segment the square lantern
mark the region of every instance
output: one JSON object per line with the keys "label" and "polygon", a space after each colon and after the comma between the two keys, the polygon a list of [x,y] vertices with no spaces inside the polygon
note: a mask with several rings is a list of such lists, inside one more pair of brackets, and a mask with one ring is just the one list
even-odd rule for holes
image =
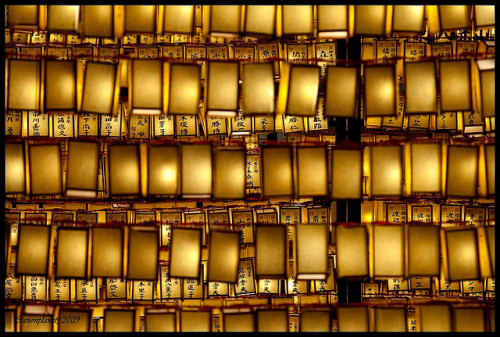
{"label": "square lantern", "polygon": [[274,36],[276,31],[276,14],[277,10],[275,5],[247,5],[245,9],[245,13],[244,32],[247,35],[268,36]]}
{"label": "square lantern", "polygon": [[440,266],[440,240],[439,227],[432,225],[426,225],[420,224],[418,225],[412,225],[408,226],[407,250],[408,258],[407,263],[409,276],[439,276]]}
{"label": "square lantern", "polygon": [[8,14],[6,18],[8,27],[16,29],[37,30],[39,25],[39,5],[7,5],[7,12]]}
{"label": "square lantern", "polygon": [[194,30],[195,6],[193,5],[165,5],[164,8],[164,12],[163,27],[164,33],[192,34]]}
{"label": "square lantern", "polygon": [[48,271],[49,261],[51,226],[35,225],[19,225],[18,243],[17,247],[16,274],[41,275],[45,276]]}
{"label": "square lantern", "polygon": [[145,318],[145,332],[176,332],[176,312],[155,312],[158,310],[163,310],[161,309],[151,309],[146,311]]}
{"label": "square lantern", "polygon": [[407,332],[407,320],[406,309],[403,307],[398,307],[375,307],[375,332]]}
{"label": "square lantern", "polygon": [[366,229],[364,226],[336,226],[336,270],[338,278],[361,277],[366,277],[369,273],[368,264],[368,241]]}
{"label": "square lantern", "polygon": [[68,141],[67,169],[66,197],[75,197],[94,198],[97,196],[98,182],[99,156],[100,144],[96,142],[90,142]]}
{"label": "square lantern", "polygon": [[332,151],[332,186],[331,197],[334,199],[360,199],[362,195],[363,169],[363,149],[348,149],[334,148]]}
{"label": "square lantern", "polygon": [[288,313],[288,309],[282,309],[276,310],[257,310],[257,332],[288,332],[289,320]]}
{"label": "square lantern", "polygon": [[394,32],[413,33],[417,34],[421,34],[425,31],[424,22],[424,5],[415,6],[417,5],[393,5],[392,31]]}
{"label": "square lantern", "polygon": [[449,230],[445,231],[447,258],[446,262],[448,269],[448,281],[473,280],[481,279],[478,257],[479,258],[476,227],[471,229],[455,230]]}
{"label": "square lantern", "polygon": [[486,320],[485,309],[482,307],[453,307],[453,332],[486,332]]}
{"label": "square lantern", "polygon": [[211,196],[212,192],[212,150],[210,144],[181,144],[181,184],[182,196],[185,198],[195,197],[200,198],[207,198]]}
{"label": "square lantern", "polygon": [[477,66],[479,70],[480,103],[482,115],[483,118],[495,116],[495,59],[484,59],[477,61]]}
{"label": "square lantern", "polygon": [[7,101],[7,110],[21,110],[40,111],[41,77],[41,65],[40,61],[8,59],[8,68]]}
{"label": "square lantern", "polygon": [[329,310],[309,310],[301,310],[300,319],[300,332],[331,332],[331,319]]}
{"label": "square lantern", "polygon": [[297,255],[296,259],[297,267],[297,280],[323,280],[327,278],[328,270],[328,242],[329,230],[326,224],[305,224],[296,226],[296,239]]}
{"label": "square lantern", "polygon": [[405,82],[405,114],[415,113],[425,114],[430,113],[437,113],[437,88],[435,66],[435,61],[430,61],[428,62],[406,62],[404,66]]}
{"label": "square lantern", "polygon": [[487,185],[488,196],[489,195],[495,195],[495,146],[494,144],[490,144],[485,146],[486,171]]}
{"label": "square lantern", "polygon": [[292,157],[292,149],[289,147],[272,147],[267,148],[262,148],[262,163],[263,167],[262,172],[263,197],[288,196],[293,195]]}
{"label": "square lantern", "polygon": [[214,36],[231,37],[238,37],[240,32],[241,18],[241,5],[210,5],[210,35]]}
{"label": "square lantern", "polygon": [[108,147],[109,165],[109,189],[111,195],[136,195],[140,194],[140,176],[139,153],[139,145],[111,145]]}
{"label": "square lantern", "polygon": [[452,332],[451,328],[452,322],[450,306],[441,304],[427,304],[425,305],[418,305],[417,307],[420,317],[420,331],[425,332]]}
{"label": "square lantern", "polygon": [[90,332],[91,330],[92,321],[91,310],[85,310],[65,309],[61,308],[59,312],[58,328],[58,332]]}
{"label": "square lantern", "polygon": [[317,108],[320,77],[321,68],[316,66],[294,65],[290,65],[289,81],[280,82],[280,96],[286,92],[283,97],[286,97],[286,103],[285,114],[293,116],[307,116],[312,117],[318,114]]}
{"label": "square lantern", "polygon": [[131,76],[129,88],[129,102],[132,114],[140,114],[159,115],[163,112],[164,104],[165,87],[163,82],[165,80],[163,75],[164,71],[163,61],[156,60],[132,59],[131,68]]}
{"label": "square lantern", "polygon": [[180,332],[211,332],[212,323],[211,320],[211,312],[206,310],[202,311],[196,311],[180,310]]}
{"label": "square lantern", "polygon": [[84,78],[81,112],[88,113],[94,113],[112,115],[116,115],[118,112],[118,102],[120,86],[120,70],[121,68],[119,64],[115,64],[91,62],[87,62]]}
{"label": "square lantern", "polygon": [[414,142],[410,144],[411,152],[411,188],[412,194],[441,193],[442,170],[441,155],[441,144],[437,143],[420,143]]}
{"label": "square lantern", "polygon": [[313,35],[313,6],[297,5],[282,5],[282,31],[284,36],[297,35]]}
{"label": "square lantern", "polygon": [[49,33],[65,32],[66,33],[76,32],[80,29],[78,28],[79,22],[80,6],[75,6],[47,5],[47,29]]}
{"label": "square lantern", "polygon": [[127,280],[157,280],[158,268],[159,252],[158,248],[159,244],[159,234],[157,228],[146,228],[136,229],[132,228],[129,230],[128,245],[128,267]]}
{"label": "square lantern", "polygon": [[297,179],[298,197],[326,196],[328,193],[328,184],[327,173],[328,169],[327,160],[327,149],[324,147],[299,147],[297,150]]}
{"label": "square lantern", "polygon": [[63,228],[59,227],[57,231],[56,270],[55,275],[56,278],[86,278],[87,274],[88,256],[88,229]]}
{"label": "square lantern", "polygon": [[236,283],[238,280],[239,256],[240,250],[240,232],[210,231],[209,247],[208,266],[207,277],[208,281]]}
{"label": "square lantern", "polygon": [[103,332],[135,332],[135,310],[126,310],[108,309],[104,309],[104,317],[103,319],[104,323]]}
{"label": "square lantern", "polygon": [[348,34],[349,26],[349,9],[347,5],[317,5],[317,12],[318,37],[327,38],[346,38]]}
{"label": "square lantern", "polygon": [[464,29],[471,29],[470,12],[470,6],[464,5],[439,5],[438,8],[441,31],[446,31]]}
{"label": "square lantern", "polygon": [[125,34],[133,34],[148,33],[152,34],[156,33],[156,6],[152,5],[125,5],[124,20],[124,28]]}
{"label": "square lantern", "polygon": [[76,61],[67,61],[45,60],[45,84],[44,95],[45,111],[75,111],[77,102],[77,83],[76,79],[77,75],[77,70]]}
{"label": "square lantern", "polygon": [[373,253],[374,277],[400,277],[404,276],[404,252],[404,227],[401,225],[375,225],[373,228]]}
{"label": "square lantern", "polygon": [[450,145],[448,148],[448,154],[446,178],[446,196],[467,197],[475,197],[477,194],[478,167],[479,151],[478,147],[472,146],[456,146]]}
{"label": "square lantern", "polygon": [[114,6],[110,5],[81,5],[82,24],[82,28],[84,36],[97,37],[108,38],[112,38],[114,33]]}
{"label": "square lantern", "polygon": [[325,108],[324,114],[328,117],[359,118],[359,67],[347,67],[327,66],[326,77],[326,85]]}
{"label": "square lantern", "polygon": [[26,189],[25,185],[26,181],[25,161],[24,144],[20,143],[5,143],[5,194],[14,193],[24,193]]}
{"label": "square lantern", "polygon": [[62,174],[60,158],[60,149],[59,145],[56,144],[52,145],[29,145],[29,160],[30,174],[31,194],[35,195],[46,194],[62,194]]}
{"label": "square lantern", "polygon": [[448,61],[444,61],[440,60],[440,78],[441,112],[468,111],[472,110],[472,98],[471,79],[470,60]]}
{"label": "square lantern", "polygon": [[179,194],[179,171],[180,167],[179,150],[177,146],[150,146],[148,150],[148,195],[175,195]]}
{"label": "square lantern", "polygon": [[170,63],[170,73],[168,93],[168,114],[197,115],[200,102],[200,85],[201,67],[196,64],[182,64]]}
{"label": "square lantern", "polygon": [[367,66],[364,68],[365,72],[364,116],[381,116],[396,115],[399,93],[396,77],[395,66],[391,65],[385,66],[375,65],[377,66]]}
{"label": "square lantern", "polygon": [[255,332],[255,314],[252,312],[230,313],[223,312],[223,320],[224,332]]}
{"label": "square lantern", "polygon": [[354,34],[364,36],[382,36],[385,34],[386,16],[386,5],[355,5],[354,26]]}
{"label": "square lantern", "polygon": [[495,26],[495,5],[474,5],[474,20],[476,29],[479,28],[487,28]]}
{"label": "square lantern", "polygon": [[91,276],[93,277],[122,278],[123,272],[123,266],[124,230],[121,228],[106,228],[94,227],[92,230],[92,253]]}
{"label": "square lantern", "polygon": [[371,193],[373,197],[386,196],[401,196],[403,192],[402,179],[402,147],[398,145],[392,145],[388,146],[371,146]]}
{"label": "square lantern", "polygon": [[198,278],[199,276],[201,265],[201,255],[202,233],[202,229],[194,228],[184,228],[174,227],[172,230],[172,240],[170,252],[170,276],[175,277]]}
{"label": "square lantern", "polygon": [[268,278],[280,278],[285,277],[286,271],[286,226],[278,225],[256,225],[256,256],[255,260],[256,264],[256,276],[264,276]]}
{"label": "square lantern", "polygon": [[213,187],[213,197],[216,199],[245,199],[246,177],[246,157],[245,150],[236,150],[230,149],[224,150],[223,149],[214,151],[213,174],[212,181]]}
{"label": "square lantern", "polygon": [[207,98],[207,116],[234,117],[239,107],[238,105],[239,95],[238,91],[239,71],[239,62],[215,62],[213,61],[208,63]]}
{"label": "square lantern", "polygon": [[368,306],[337,306],[337,312],[338,332],[369,332],[369,312]]}
{"label": "square lantern", "polygon": [[273,115],[275,112],[275,89],[273,65],[271,63],[257,64],[245,63],[243,64],[242,105],[243,113],[245,116],[252,115]]}

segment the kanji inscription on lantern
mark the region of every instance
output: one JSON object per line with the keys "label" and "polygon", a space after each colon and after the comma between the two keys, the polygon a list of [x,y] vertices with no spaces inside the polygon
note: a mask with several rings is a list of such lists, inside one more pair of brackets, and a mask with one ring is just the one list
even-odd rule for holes
{"label": "kanji inscription on lantern", "polygon": [[46,276],[31,276],[27,275],[25,278],[25,299],[35,301],[46,301]]}
{"label": "kanji inscription on lantern", "polygon": [[122,106],[120,103],[118,112],[115,116],[105,115],[101,115],[100,132],[100,137],[114,137],[118,138],[121,137],[121,132],[122,110]]}
{"label": "kanji inscription on lantern", "polygon": [[50,295],[49,296],[50,300],[52,301],[69,302],[70,300],[70,279],[65,278],[63,279],[56,279],[52,278],[49,282]]}
{"label": "kanji inscription on lantern", "polygon": [[154,297],[153,295],[154,283],[153,281],[145,281],[139,280],[141,281],[133,281],[132,297],[132,301],[152,301]]}
{"label": "kanji inscription on lantern", "polygon": [[7,110],[5,114],[5,136],[18,136],[18,137],[22,136],[22,120],[23,112],[21,111],[15,111]]}
{"label": "kanji inscription on lantern", "polygon": [[405,40],[405,61],[408,62],[416,62],[420,61],[424,56],[425,58],[425,52],[426,44],[423,42],[406,42]]}
{"label": "kanji inscription on lantern", "polygon": [[387,221],[390,223],[403,223],[407,222],[407,204],[405,203],[387,203],[386,205]]}
{"label": "kanji inscription on lantern", "polygon": [[132,114],[129,119],[129,137],[132,139],[149,139],[150,135],[150,116]]}
{"label": "kanji inscription on lantern", "polygon": [[98,279],[95,278],[88,280],[76,280],[76,300],[79,301],[97,301],[97,280]]}
{"label": "kanji inscription on lantern", "polygon": [[169,269],[168,265],[160,266],[160,284],[161,290],[160,294],[161,300],[177,299],[181,298],[182,287],[181,282],[182,278],[176,278],[170,277],[169,273]]}
{"label": "kanji inscription on lantern", "polygon": [[240,238],[242,244],[250,244],[254,242],[253,219],[253,214],[252,210],[243,210],[241,211],[232,211],[232,222],[235,227],[240,230],[241,234]]}
{"label": "kanji inscription on lantern", "polygon": [[184,58],[184,53],[183,46],[181,45],[169,45],[167,46],[163,46],[162,49],[162,54],[164,58],[175,59],[180,59]]}
{"label": "kanji inscription on lantern", "polygon": [[[97,114],[89,113],[80,113],[78,116],[78,135],[79,137],[84,136],[90,136],[94,137],[98,135],[98,116]],[[101,116],[104,117],[105,115]]]}
{"label": "kanji inscription on lantern", "polygon": [[127,281],[123,279],[117,278],[107,278],[106,281],[106,300],[108,301],[121,300],[126,300],[127,298]]}
{"label": "kanji inscription on lantern", "polygon": [[49,137],[49,119],[47,113],[42,113],[35,111],[28,111],[28,137]]}
{"label": "kanji inscription on lantern", "polygon": [[423,222],[428,223],[432,222],[432,206],[430,205],[421,205],[417,206],[413,206],[411,207],[412,211],[412,222]]}
{"label": "kanji inscription on lantern", "polygon": [[239,267],[238,272],[238,280],[235,286],[235,292],[236,296],[243,295],[255,294],[255,281],[253,263],[253,259],[240,259]]}
{"label": "kanji inscription on lantern", "polygon": [[74,112],[66,112],[64,113],[56,113],[53,115],[54,129],[53,127],[54,133],[54,137],[74,137]]}

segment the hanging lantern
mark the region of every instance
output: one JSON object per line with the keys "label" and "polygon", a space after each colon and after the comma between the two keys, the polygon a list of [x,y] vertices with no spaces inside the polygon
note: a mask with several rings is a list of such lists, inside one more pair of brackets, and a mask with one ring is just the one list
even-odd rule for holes
{"label": "hanging lantern", "polygon": [[276,29],[276,5],[247,5],[245,9],[245,15],[244,32],[246,35],[269,36],[274,36]]}
{"label": "hanging lantern", "polygon": [[40,103],[41,71],[41,65],[40,61],[22,60],[8,59],[8,75],[7,96],[7,110],[23,110],[40,111],[41,109]]}
{"label": "hanging lantern", "polygon": [[104,309],[104,325],[103,332],[135,332],[135,310],[126,310],[108,309]]}
{"label": "hanging lantern", "polygon": [[55,275],[56,278],[87,278],[88,233],[88,229],[61,228],[60,226],[57,230],[56,270]]}
{"label": "hanging lantern", "polygon": [[164,10],[163,29],[165,33],[192,34],[194,29],[195,5],[185,6],[167,5],[163,6]]}
{"label": "hanging lantern", "polygon": [[[82,23],[82,28],[84,36],[110,38],[112,38],[114,33],[113,21],[114,15],[114,6],[110,5],[81,5]],[[87,65],[88,68],[88,62]]]}
{"label": "hanging lantern", "polygon": [[156,280],[158,272],[159,249],[158,244],[159,240],[157,227],[145,228],[138,229],[131,228],[129,232],[128,243],[128,267],[127,280]]}
{"label": "hanging lantern", "polygon": [[348,22],[349,14],[349,10],[347,5],[317,5],[317,13],[318,37],[325,38],[347,38],[348,34],[349,27]]}
{"label": "hanging lantern", "polygon": [[123,240],[124,236],[124,232],[122,228],[104,228],[94,227],[92,230],[92,263],[91,276],[94,277],[122,278],[123,272],[123,249],[124,245]]}

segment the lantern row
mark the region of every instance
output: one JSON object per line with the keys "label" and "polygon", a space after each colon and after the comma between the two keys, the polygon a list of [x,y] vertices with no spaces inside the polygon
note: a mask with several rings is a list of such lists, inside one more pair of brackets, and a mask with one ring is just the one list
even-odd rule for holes
{"label": "lantern row", "polygon": [[[349,225],[336,224],[331,238],[328,224],[296,224],[291,235],[286,225],[258,224],[254,227],[255,271],[251,274],[258,278],[287,279],[287,275],[297,281],[339,279],[377,279],[419,277],[442,277],[447,281],[483,280],[495,276],[495,226],[441,226],[421,224]],[[173,224],[167,228],[170,241],[166,253],[159,252],[163,227],[146,225],[129,227],[98,226],[78,228],[20,224],[16,252],[15,275],[54,275],[55,279],[70,278],[88,279],[97,277],[126,279],[133,281],[160,281],[160,256],[168,262],[168,277],[193,279],[200,283],[205,281],[238,284],[241,272],[246,273],[248,259],[240,259],[241,229],[223,230],[215,225],[210,226],[208,239],[204,240],[205,228],[201,225],[183,225]],[[333,269],[329,255],[329,240],[335,245],[335,263]],[[208,253],[203,254],[202,246],[207,246]],[[206,274],[201,260],[206,260]],[[55,273],[51,268],[55,263]]]}
{"label": "lantern row", "polygon": [[491,29],[495,26],[494,6],[438,5],[389,6],[383,5],[346,5],[328,6],[324,5],[242,6],[211,5],[195,6],[151,5],[101,6],[61,6],[55,5],[41,6],[35,5],[29,6],[9,5],[6,10],[7,14],[6,23],[8,28],[20,31],[47,31],[51,33],[75,33],[85,37],[97,37],[119,39],[128,34],[179,34],[191,36],[196,35],[203,37],[219,37],[235,39],[253,37],[262,38],[302,36],[308,38],[314,37],[331,38],[346,38],[356,36],[385,36],[395,34],[418,36],[461,30]]}
{"label": "lantern row", "polygon": [[495,309],[491,306],[478,305],[474,303],[463,304],[434,303],[430,302],[412,307],[404,305],[341,305],[333,307],[302,307],[299,312],[291,313],[287,307],[274,308],[266,307],[198,309],[182,308],[158,309],[145,306],[135,306],[127,309],[121,308],[104,308],[96,306],[84,309],[68,305],[53,307],[31,306],[12,308],[6,311],[6,332],[20,331],[25,332],[102,332],[213,332],[217,331],[238,332],[356,332],[480,332],[495,331]]}
{"label": "lantern row", "polygon": [[[327,66],[325,80],[321,80],[321,67],[317,66],[283,63],[280,75],[279,88],[275,88],[274,64],[270,63],[248,63],[217,61],[208,61],[205,85],[201,85],[201,66],[194,63],[178,63],[159,60],[132,59],[128,64],[128,107],[132,115],[176,115],[210,117],[235,117],[240,108],[243,116],[271,116],[314,117],[318,115],[320,88],[324,88],[324,117],[360,118],[379,116],[397,116],[399,108],[399,83],[395,64],[363,65],[363,78],[359,67]],[[24,110],[46,112],[82,112],[115,116],[118,112],[119,93],[122,61],[117,64],[86,62],[83,85],[79,85],[77,61],[40,60],[24,60],[8,59],[6,68],[7,76],[7,91],[6,110]],[[440,114],[448,112],[467,111],[479,114],[480,118],[492,117],[495,113],[494,92],[494,59],[405,62],[404,70],[404,114]]]}
{"label": "lantern row", "polygon": [[[252,153],[238,147],[215,147],[208,143],[186,143],[174,145],[130,144],[109,144],[90,141],[69,141],[65,143],[40,144],[6,143],[5,194],[19,193],[32,196],[55,195],[70,199],[79,198],[95,199],[100,191],[113,198],[162,197],[198,198],[222,200],[244,199],[252,194],[246,188],[261,187],[261,194],[256,196],[266,199],[283,197],[292,198],[346,199],[379,198],[401,198],[407,194],[441,198],[446,197],[472,198],[495,195],[495,175],[494,171],[495,143],[476,145],[453,145],[435,142],[412,142],[402,145],[393,143],[353,148],[338,146],[330,150],[325,146],[313,146],[265,145]],[[248,183],[258,181],[258,186]]]}

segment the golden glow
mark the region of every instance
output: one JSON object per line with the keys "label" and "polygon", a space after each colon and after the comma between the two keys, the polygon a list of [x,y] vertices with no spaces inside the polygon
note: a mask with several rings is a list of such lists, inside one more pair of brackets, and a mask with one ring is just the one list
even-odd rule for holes
{"label": "golden glow", "polygon": [[251,35],[262,35],[271,36],[275,34],[276,28],[276,18],[277,10],[275,5],[262,5],[264,6],[247,5],[245,9],[245,19],[244,30],[246,34]]}
{"label": "golden glow", "polygon": [[475,280],[480,279],[478,259],[477,236],[475,227],[470,229],[458,230],[449,230],[445,231],[446,240],[447,256],[448,270],[449,276],[448,280],[452,281],[461,280]]}
{"label": "golden glow", "polygon": [[287,103],[286,114],[293,116],[315,116],[317,113],[318,94],[320,77],[320,68],[316,67],[296,66],[292,65],[290,71],[290,79]]}
{"label": "golden glow", "polygon": [[372,196],[398,196],[402,195],[402,150],[401,146],[373,146],[371,149],[371,192]]}
{"label": "golden glow", "polygon": [[168,98],[168,113],[173,114],[196,115],[198,112],[198,108],[200,101],[200,79],[201,69],[199,65],[183,64],[170,64],[170,80]]}
{"label": "golden glow", "polygon": [[439,5],[438,8],[439,12],[439,16],[441,31],[457,30],[466,28],[470,28],[470,12],[469,6],[465,5]]}
{"label": "golden glow", "polygon": [[172,230],[172,244],[170,254],[170,276],[180,277],[198,278],[201,266],[201,229],[185,228],[180,228],[174,227]]}
{"label": "golden glow", "polygon": [[275,98],[274,79],[273,64],[256,64],[246,63],[243,64],[242,95],[242,107],[244,115],[265,114],[274,114],[275,108]]}
{"label": "golden glow", "polygon": [[18,144],[14,143],[9,144],[5,144],[5,193],[22,193],[26,190],[25,183],[25,164],[24,145],[21,143]]}
{"label": "golden glow", "polygon": [[473,197],[477,195],[478,162],[479,151],[477,147],[448,146],[448,162],[446,174],[446,196],[452,196]]}
{"label": "golden glow", "polygon": [[284,35],[313,34],[313,6],[287,5],[282,5],[282,23],[283,27],[282,34]]}
{"label": "golden glow", "polygon": [[163,27],[165,33],[177,33],[192,34],[194,27],[194,12],[195,10],[193,5],[187,6],[182,5],[182,6],[169,5],[164,7],[164,14]]}
{"label": "golden glow", "polygon": [[469,60],[462,60],[458,61],[440,61],[440,82],[441,104],[441,112],[454,111],[468,111],[472,109],[472,97],[470,64]]}
{"label": "golden glow", "polygon": [[395,32],[407,32],[422,33],[424,29],[424,6],[419,6],[409,5],[411,6],[393,5],[393,11],[392,30]]}
{"label": "golden glow", "polygon": [[397,113],[396,106],[396,98],[398,97],[397,88],[395,81],[395,70],[394,66],[365,66],[365,101],[364,112],[365,116],[395,115]]}
{"label": "golden glow", "polygon": [[16,60],[12,59],[8,61],[9,69],[8,67],[7,108],[10,110],[39,110],[40,106],[41,66],[40,61],[36,61]]}
{"label": "golden glow", "polygon": [[441,144],[437,143],[433,144],[427,144],[411,143],[411,190],[413,194],[424,193],[441,193],[441,174],[442,170],[441,161]]}

